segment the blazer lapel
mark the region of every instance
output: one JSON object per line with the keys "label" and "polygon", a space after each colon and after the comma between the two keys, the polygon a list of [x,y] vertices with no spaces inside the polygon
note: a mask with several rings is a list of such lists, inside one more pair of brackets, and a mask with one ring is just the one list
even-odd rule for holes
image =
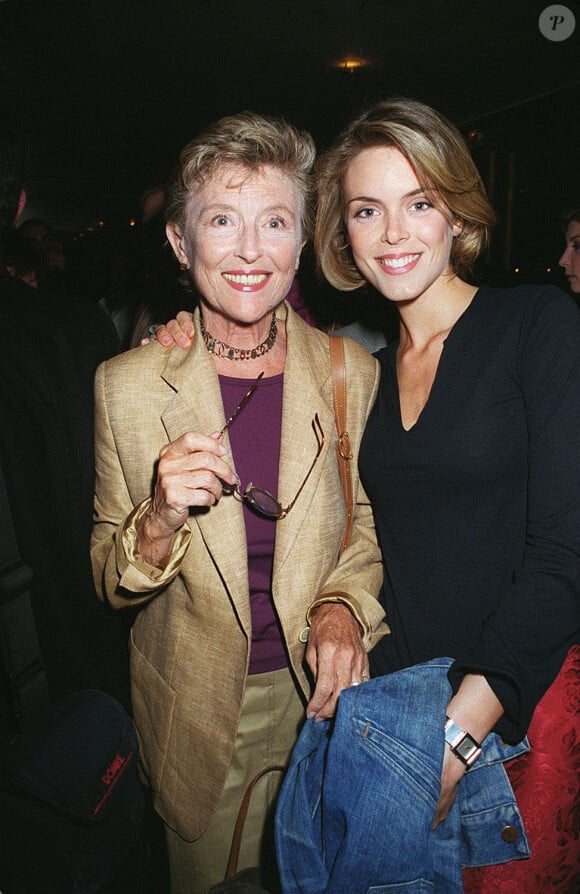
{"label": "blazer lapel", "polygon": [[[161,374],[174,393],[162,414],[162,422],[170,440],[175,440],[189,430],[209,434],[221,429],[225,423],[220,387],[214,364],[201,338],[196,335],[188,353],[177,347],[171,350]],[[230,594],[244,628],[249,631],[250,621],[247,551],[242,504],[231,496],[224,496],[217,505],[209,509],[191,509],[190,524],[197,525],[206,546]],[[199,318],[197,310],[194,319],[197,334],[199,332]],[[224,445],[231,451],[227,432],[224,437]],[[225,461],[233,465],[230,451],[224,457]],[[191,563],[195,574],[195,557]]]}
{"label": "blazer lapel", "polygon": [[281,446],[278,485],[278,498],[285,506],[294,499],[316,455],[317,442],[312,425],[313,417],[318,414],[325,438],[324,449],[315,465],[306,485],[288,516],[277,523],[274,574],[278,574],[290,554],[297,536],[308,515],[312,510],[329,450],[333,451],[336,440],[329,353],[312,349],[312,342],[305,337],[307,325],[287,305],[287,353],[284,377]]}
{"label": "blazer lapel", "polygon": [[[296,538],[313,506],[330,450],[334,452],[336,440],[329,353],[320,351],[307,336],[307,326],[286,303],[277,311],[280,318],[286,317],[287,335],[287,354],[284,375],[281,444],[278,483],[278,498],[285,506],[294,499],[316,455],[317,440],[311,423],[317,413],[325,436],[325,444],[306,485],[288,516],[277,523],[273,575],[278,576],[291,553]],[[167,362],[161,374],[174,393],[162,415],[162,422],[171,441],[188,431],[210,433],[221,429],[225,422],[220,387],[214,364],[201,338],[196,337],[189,353],[177,347],[168,352]],[[190,522],[196,524],[211,555],[223,578],[244,628],[250,630],[250,617],[246,538],[242,507],[233,497],[223,497],[217,506],[207,510],[192,511]],[[223,443],[231,451],[227,431]],[[195,316],[196,331],[200,332],[197,310]],[[230,451],[223,459],[233,464]]]}

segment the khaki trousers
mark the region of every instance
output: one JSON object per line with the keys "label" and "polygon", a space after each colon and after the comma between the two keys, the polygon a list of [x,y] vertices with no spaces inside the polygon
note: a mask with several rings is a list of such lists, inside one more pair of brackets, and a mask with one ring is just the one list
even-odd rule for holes
{"label": "khaki trousers", "polygon": [[[248,676],[232,761],[222,794],[207,830],[194,842],[185,841],[169,828],[165,828],[171,879],[171,894],[206,894],[212,885],[223,879],[229,854],[234,825],[243,795],[251,779],[262,769],[271,764],[287,764],[304,717],[304,705],[288,669]],[[275,801],[282,779],[282,773],[270,773],[260,780],[253,792],[243,834],[238,869],[260,865],[267,871],[276,872],[273,836],[273,817]]]}

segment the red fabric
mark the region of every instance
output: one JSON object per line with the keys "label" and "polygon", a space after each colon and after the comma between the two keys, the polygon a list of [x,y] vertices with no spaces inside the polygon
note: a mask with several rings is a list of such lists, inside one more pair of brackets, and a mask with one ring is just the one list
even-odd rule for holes
{"label": "red fabric", "polygon": [[464,882],[466,894],[577,894],[580,890],[580,647],[573,647],[558,677],[536,708],[529,730],[530,752],[511,762],[506,767],[523,819],[532,852],[530,859],[495,866],[464,870]]}

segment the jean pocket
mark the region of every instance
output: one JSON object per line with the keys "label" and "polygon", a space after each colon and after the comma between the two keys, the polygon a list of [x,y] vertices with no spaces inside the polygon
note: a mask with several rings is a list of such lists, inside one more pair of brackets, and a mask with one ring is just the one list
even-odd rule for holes
{"label": "jean pocket", "polygon": [[397,739],[379,727],[367,721],[363,729],[361,720],[358,724],[362,731],[359,740],[363,748],[371,754],[381,780],[382,790],[384,797],[394,797],[401,801],[410,798],[434,814],[441,790],[440,764],[430,755],[425,755],[413,740],[405,741]]}
{"label": "jean pocket", "polygon": [[412,881],[367,887],[366,894],[432,894],[435,885],[431,882],[422,878],[419,878]]}

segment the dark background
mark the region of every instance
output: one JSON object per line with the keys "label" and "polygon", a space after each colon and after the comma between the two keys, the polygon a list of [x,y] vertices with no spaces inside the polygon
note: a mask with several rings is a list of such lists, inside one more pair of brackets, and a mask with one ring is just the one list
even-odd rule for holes
{"label": "dark background", "polygon": [[[365,104],[391,94],[412,96],[430,103],[449,116],[469,139],[499,215],[489,262],[531,280],[548,276],[561,283],[556,265],[564,245],[558,221],[564,208],[580,204],[580,3],[566,0],[576,17],[576,32],[564,42],[550,42],[539,31],[538,18],[549,2],[530,0],[0,0],[0,76],[2,108],[28,136],[32,146],[27,216],[42,216],[59,228],[78,230],[102,223],[103,228],[122,227],[139,214],[139,197],[145,188],[165,179],[181,146],[203,126],[222,115],[246,109],[281,114],[312,132],[320,149],[327,145],[351,116]],[[335,65],[353,53],[370,64],[350,74]]]}

